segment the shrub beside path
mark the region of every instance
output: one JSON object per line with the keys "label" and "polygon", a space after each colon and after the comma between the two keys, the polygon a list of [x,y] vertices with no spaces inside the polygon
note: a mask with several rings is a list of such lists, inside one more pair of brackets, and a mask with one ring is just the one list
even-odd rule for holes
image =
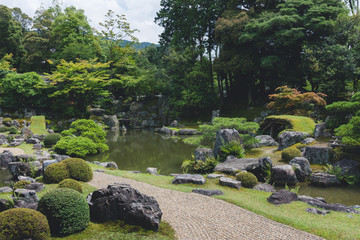
{"label": "shrub beside path", "polygon": [[163,213],[162,220],[167,221],[175,229],[178,239],[194,240],[201,239],[224,239],[228,240],[232,239],[236,240],[243,239],[260,240],[281,239],[288,240],[292,239],[296,240],[300,239],[305,240],[323,239],[323,238],[301,231],[261,216],[221,200],[193,193],[186,193],[157,187],[141,182],[133,180],[98,172],[94,172],[94,178],[89,184],[97,188],[105,188],[110,184],[118,182],[130,184],[132,187],[149,196],[153,196],[158,202]]}

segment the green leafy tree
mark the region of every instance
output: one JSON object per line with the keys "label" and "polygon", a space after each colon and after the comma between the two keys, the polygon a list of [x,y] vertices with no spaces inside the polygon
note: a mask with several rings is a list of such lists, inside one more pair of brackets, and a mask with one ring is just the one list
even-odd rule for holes
{"label": "green leafy tree", "polygon": [[48,77],[50,82],[48,87],[51,92],[52,93],[48,96],[53,99],[53,110],[63,113],[67,116],[75,116],[73,115],[81,116],[85,115],[87,111],[87,106],[109,96],[109,92],[105,89],[106,81],[109,77],[105,70],[109,67],[109,63],[99,63],[94,61],[80,60],[76,62],[68,62],[64,60],[61,60],[59,65],[56,66],[56,70]]}

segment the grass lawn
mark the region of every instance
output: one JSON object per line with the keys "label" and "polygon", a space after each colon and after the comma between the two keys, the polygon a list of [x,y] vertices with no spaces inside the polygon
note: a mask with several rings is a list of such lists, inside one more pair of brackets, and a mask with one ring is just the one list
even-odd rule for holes
{"label": "grass lawn", "polygon": [[31,117],[31,124],[29,128],[34,134],[38,134],[39,135],[44,134],[48,134],[48,132],[46,130],[45,116],[35,116]]}
{"label": "grass lawn", "polygon": [[[156,239],[171,240],[175,239],[175,232],[173,228],[166,222],[161,222],[159,232],[155,232],[150,230],[146,230],[138,226],[128,225],[121,221],[111,221],[104,223],[96,223],[90,222],[88,227],[83,231],[76,234],[71,235],[64,237],[53,237],[50,239],[59,240],[81,240],[85,239],[90,240],[104,240],[121,239],[125,240],[146,239]],[[86,198],[88,194],[96,190],[94,187],[86,183],[81,183],[82,185],[83,191],[82,195]],[[40,198],[48,192],[53,190],[57,188],[57,184],[46,184],[45,188],[37,194]],[[0,194],[0,199],[9,199],[12,194],[6,193],[7,194],[2,193],[4,194]]]}
{"label": "grass lawn", "polygon": [[[105,172],[112,175],[119,176],[136,180],[156,186],[184,192],[191,192],[193,188],[214,189],[219,189],[225,193],[221,196],[216,196],[216,198],[229,202],[276,221],[313,234],[329,239],[360,239],[360,228],[358,227],[360,223],[360,215],[352,214],[350,218],[347,213],[335,212],[333,211],[325,216],[319,215],[315,215],[305,212],[305,208],[312,207],[302,202],[293,202],[290,204],[286,204],[279,206],[272,205],[265,200],[272,194],[255,190],[243,188],[239,190],[229,188],[218,185],[218,180],[208,179],[206,184],[202,186],[190,184],[174,185],[170,183],[173,177],[167,176],[154,176],[147,174],[136,174],[124,171],[114,170],[105,170]],[[92,164],[92,169],[104,169]]]}

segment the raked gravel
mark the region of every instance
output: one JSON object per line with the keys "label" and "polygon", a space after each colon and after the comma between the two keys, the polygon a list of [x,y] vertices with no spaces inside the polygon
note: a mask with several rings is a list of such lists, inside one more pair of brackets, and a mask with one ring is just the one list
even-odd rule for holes
{"label": "raked gravel", "polygon": [[290,240],[324,239],[323,238],[301,231],[266,218],[221,200],[194,193],[186,193],[157,187],[141,182],[120,177],[114,176],[99,172],[94,172],[94,177],[90,184],[97,188],[104,188],[113,183],[127,183],[132,187],[149,196],[153,196],[158,202],[163,213],[162,220],[166,221],[175,229],[178,239],[195,240],[201,240],[208,239],[215,240],[230,239],[239,240],[268,240],[272,239],[277,240],[283,239]]}

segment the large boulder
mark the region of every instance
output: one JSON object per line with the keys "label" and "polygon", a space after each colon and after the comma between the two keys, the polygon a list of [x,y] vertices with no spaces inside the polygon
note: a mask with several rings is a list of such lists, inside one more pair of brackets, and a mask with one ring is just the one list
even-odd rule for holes
{"label": "large boulder", "polygon": [[255,190],[267,192],[276,192],[276,189],[271,184],[265,183],[258,183],[253,189]]}
{"label": "large boulder", "polygon": [[342,212],[358,214],[360,213],[359,211],[354,209],[354,208],[346,206],[342,204],[326,203],[326,201],[324,199],[320,198],[315,198],[307,196],[300,196],[299,195],[298,200],[306,203],[312,206],[321,208],[326,210],[330,210]]}
{"label": "large boulder", "polygon": [[308,137],[309,134],[305,132],[286,131],[279,135],[278,140],[279,145],[278,150],[280,151],[293,145],[300,142],[307,137]]}
{"label": "large boulder", "polygon": [[315,125],[314,134],[315,139],[322,138],[320,137],[325,137],[326,123],[324,122],[325,123],[320,123]]}
{"label": "large boulder", "polygon": [[11,162],[13,163],[8,163],[8,169],[11,174],[15,180],[16,178],[17,180],[18,176],[27,176],[31,174],[31,168],[29,164],[24,162]]}
{"label": "large boulder", "polygon": [[117,183],[108,186],[107,188],[100,189],[90,194],[87,198],[90,209],[90,216],[92,221],[101,222],[116,220],[121,220],[128,224],[139,225],[147,229],[158,231],[162,216],[162,212],[156,199],[142,194],[138,191],[132,188],[127,184],[121,184]]}
{"label": "large boulder", "polygon": [[272,204],[278,205],[290,203],[293,201],[297,201],[298,200],[298,196],[294,193],[287,190],[282,189],[274,193],[268,198],[267,199],[268,202]]}
{"label": "large boulder", "polygon": [[306,178],[308,178],[311,176],[312,172],[311,167],[309,162],[306,158],[302,157],[296,157],[290,161],[289,164],[294,167],[293,168],[295,172],[297,179],[302,182],[306,181]]}
{"label": "large boulder", "polygon": [[276,146],[280,145],[269,135],[258,135],[260,136],[257,136],[254,138],[260,141],[256,144],[256,147],[263,147]]}
{"label": "large boulder", "polygon": [[212,158],[214,157],[214,153],[212,149],[208,148],[197,148],[195,151],[194,156],[196,161],[201,161],[205,162],[207,158]]}
{"label": "large boulder", "polygon": [[7,168],[8,164],[9,163],[17,161],[15,157],[11,151],[5,150],[4,152],[0,154],[0,167],[3,168]]}
{"label": "large boulder", "polygon": [[298,181],[296,177],[295,171],[293,169],[291,165],[281,165],[277,166],[274,166],[271,171],[271,179],[275,184],[280,185],[285,185],[285,184],[289,185],[293,185],[297,183]]}
{"label": "large boulder", "polygon": [[8,144],[7,136],[4,134],[0,134],[0,145],[7,144]]}
{"label": "large boulder", "polygon": [[225,186],[233,188],[240,189],[241,187],[241,181],[230,179],[232,178],[222,177],[219,179],[219,183],[221,186]]}
{"label": "large boulder", "polygon": [[216,140],[214,148],[214,154],[216,158],[219,156],[221,149],[221,147],[231,142],[237,142],[241,144],[242,142],[242,140],[240,136],[238,131],[234,129],[222,129],[224,130],[219,130],[216,135]]}
{"label": "large boulder", "polygon": [[272,162],[270,158],[271,157],[262,157],[258,159],[254,158],[237,158],[233,156],[228,156],[226,160],[224,162],[217,164],[214,170],[216,172],[220,172],[228,174],[235,174],[236,171],[247,171],[253,173],[260,181],[265,179],[267,176],[266,171],[271,169],[272,167]]}
{"label": "large boulder", "polygon": [[70,158],[70,156],[66,155],[52,154],[51,157],[58,161],[59,162],[60,162],[66,159]]}
{"label": "large boulder", "polygon": [[177,175],[172,181],[173,184],[188,184],[186,183],[198,184],[202,185],[206,183],[206,179],[201,175],[183,174],[179,174],[181,175]]}
{"label": "large boulder", "polygon": [[107,127],[109,129],[114,130],[118,130],[119,128],[119,121],[116,115],[104,115],[102,118],[104,123]]}
{"label": "large boulder", "polygon": [[334,175],[328,173],[322,172],[318,172],[320,173],[314,173],[311,177],[311,184],[317,186],[326,187],[333,186],[337,186],[341,184],[341,183],[338,178]]}
{"label": "large boulder", "polygon": [[16,189],[14,192],[13,197],[12,197],[14,201],[14,206],[17,208],[27,208],[36,210],[38,205],[39,199],[34,190],[22,189]]}
{"label": "large boulder", "polygon": [[25,142],[28,144],[38,144],[42,142],[38,139],[36,138],[30,138]]}
{"label": "large boulder", "polygon": [[14,139],[10,142],[9,146],[14,147],[19,146],[26,140],[22,138],[16,138]]}
{"label": "large boulder", "polygon": [[326,164],[330,163],[334,156],[334,152],[332,148],[331,147],[323,146],[307,146],[305,148],[303,156],[307,159],[308,159],[310,163],[317,164]]}
{"label": "large boulder", "polygon": [[360,177],[360,162],[358,161],[346,159],[341,161],[340,161],[335,164],[335,166],[339,166],[341,169],[341,173],[343,174],[350,175],[354,175],[358,177]]}

